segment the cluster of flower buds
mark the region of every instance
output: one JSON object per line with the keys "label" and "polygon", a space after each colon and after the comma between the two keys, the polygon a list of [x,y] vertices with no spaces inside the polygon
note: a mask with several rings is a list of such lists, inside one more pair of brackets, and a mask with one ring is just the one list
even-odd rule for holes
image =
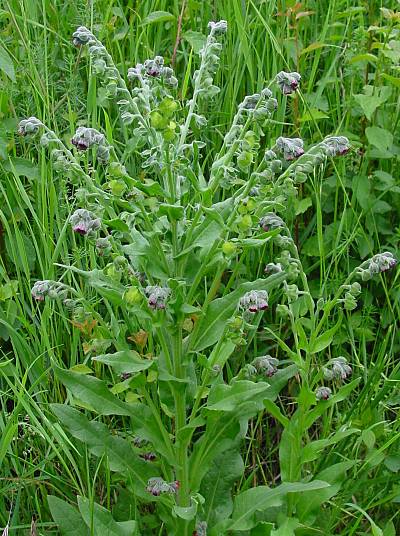
{"label": "cluster of flower buds", "polygon": [[354,282],[350,285],[346,285],[341,288],[346,289],[345,296],[341,301],[343,304],[344,309],[350,311],[354,310],[357,306],[357,302],[356,298],[360,295],[361,291],[361,286],[358,282]]}
{"label": "cluster of flower buds", "polygon": [[261,218],[259,222],[259,226],[266,232],[276,229],[282,228],[286,227],[283,221],[280,217],[275,214],[271,212],[268,212]]}
{"label": "cluster of flower buds", "polygon": [[365,263],[359,267],[358,271],[361,275],[362,281],[367,281],[375,275],[389,270],[395,267],[397,263],[397,260],[391,252],[383,252],[375,255]]}
{"label": "cluster of flower buds", "polygon": [[44,301],[45,297],[47,296],[52,299],[59,297],[62,293],[66,292],[67,288],[63,284],[50,280],[36,281],[31,290],[31,294],[34,300],[39,301]]}
{"label": "cluster of flower buds", "polygon": [[101,237],[96,240],[96,251],[98,255],[102,257],[104,256],[108,256],[112,250],[112,246],[109,235],[105,237]]}
{"label": "cluster of flower buds", "polygon": [[91,212],[85,209],[77,209],[70,217],[69,221],[72,227],[73,231],[81,235],[87,235],[92,236],[100,228],[101,224],[101,220],[97,217]]}
{"label": "cluster of flower buds", "polygon": [[265,290],[253,290],[248,292],[240,299],[239,303],[239,307],[247,312],[254,313],[268,309],[268,292]]}
{"label": "cluster of flower buds", "polygon": [[278,370],[279,360],[269,355],[264,355],[266,356],[261,356],[256,358],[252,363],[258,373],[268,377],[271,377],[276,374],[277,370]]}
{"label": "cluster of flower buds", "polygon": [[335,156],[342,156],[348,153],[350,149],[350,143],[347,137],[341,136],[331,136],[326,138],[318,145],[325,153],[328,156],[334,157]]}
{"label": "cluster of flower buds", "polygon": [[238,114],[244,116],[240,122],[242,122],[249,113],[253,114],[256,119],[263,119],[272,115],[276,111],[278,104],[276,99],[272,97],[272,93],[267,87],[259,93],[246,96],[240,105],[239,104]]}
{"label": "cluster of flower buds", "polygon": [[197,522],[195,531],[194,531],[192,536],[207,536],[207,523],[206,521],[202,521],[198,523]]}
{"label": "cluster of flower buds", "polygon": [[167,482],[160,477],[153,477],[148,480],[147,484],[146,491],[150,493],[154,496],[159,496],[165,493],[171,494],[175,494],[179,488],[179,481],[174,481],[170,483]]}
{"label": "cluster of flower buds", "polygon": [[108,162],[110,156],[111,146],[108,144],[104,135],[96,130],[96,129],[84,127],[78,127],[74,135],[71,140],[71,143],[80,151],[85,151],[94,146],[97,148],[97,157],[100,161],[104,162]]}
{"label": "cluster of flower buds", "polygon": [[331,397],[332,393],[331,389],[328,387],[322,386],[318,388],[317,388],[315,392],[316,398],[318,401],[322,400],[326,401],[327,400]]}
{"label": "cluster of flower buds", "polygon": [[155,453],[153,452],[146,452],[140,455],[140,457],[146,461],[155,461],[157,457]]}
{"label": "cluster of flower buds", "polygon": [[301,76],[299,73],[295,72],[288,73],[284,71],[280,71],[276,76],[275,80],[284,95],[288,95],[291,94],[297,90],[300,84]]}
{"label": "cluster of flower buds", "polygon": [[289,138],[279,137],[276,141],[276,147],[279,151],[283,153],[284,159],[288,161],[294,160],[304,154],[304,147],[303,149],[304,144],[302,138]]}
{"label": "cluster of flower buds", "polygon": [[269,263],[265,266],[264,273],[270,275],[282,272],[283,270],[282,264],[280,263]]}
{"label": "cluster of flower buds", "polygon": [[39,130],[43,125],[43,124],[40,120],[33,116],[26,119],[21,120],[18,126],[18,134],[22,136],[33,135],[37,134]]}
{"label": "cluster of flower buds", "polygon": [[147,286],[144,291],[148,299],[148,305],[151,309],[156,310],[164,310],[166,306],[166,302],[172,291],[169,288],[156,286]]}
{"label": "cluster of flower buds", "polygon": [[129,80],[156,79],[161,80],[171,87],[176,87],[178,83],[177,79],[174,75],[173,69],[164,65],[164,58],[160,56],[157,56],[153,59],[147,59],[143,64],[139,63],[134,67],[129,68],[128,71],[127,76]]}
{"label": "cluster of flower buds", "polygon": [[210,22],[208,26],[209,30],[209,34],[205,43],[199,54],[201,58],[201,64],[199,69],[195,71],[193,78],[195,86],[195,94],[205,97],[210,97],[214,96],[219,92],[219,88],[213,84],[213,78],[219,64],[222,47],[221,43],[217,39],[227,32],[227,25],[226,21],[222,20],[218,22]]}
{"label": "cluster of flower buds", "polygon": [[352,373],[352,368],[348,364],[347,359],[341,356],[331,360],[327,367],[323,367],[323,375],[326,380],[339,380],[343,381],[347,379]]}

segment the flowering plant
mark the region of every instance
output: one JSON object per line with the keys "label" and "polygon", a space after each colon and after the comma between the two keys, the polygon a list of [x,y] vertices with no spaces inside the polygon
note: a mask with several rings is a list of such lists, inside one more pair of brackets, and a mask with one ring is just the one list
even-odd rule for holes
{"label": "flowering plant", "polygon": [[[37,281],[32,288],[33,300],[60,299],[73,316],[92,313],[103,326],[92,345],[93,375],[56,368],[55,375],[68,391],[69,404],[53,405],[53,412],[72,436],[83,443],[121,480],[136,505],[134,519],[117,523],[102,506],[95,504],[91,521],[85,497],[78,498],[79,513],[71,511],[82,535],[94,524],[95,535],[101,533],[101,518],[114,525],[116,534],[161,534],[160,527],[169,535],[216,535],[246,532],[264,524],[283,529],[292,517],[304,527],[318,526],[320,506],[341,488],[333,475],[322,478],[304,467],[328,446],[355,432],[350,427],[329,440],[309,441],[308,431],[325,411],[345,398],[359,381],[345,382],[353,372],[343,356],[324,361],[320,356],[330,345],[338,325],[327,330],[327,321],[333,309],[350,311],[356,307],[360,288],[357,277],[365,280],[396,265],[391,253],[378,254],[353,271],[331,299],[313,299],[295,241],[287,224],[290,203],[296,198],[298,185],[333,157],[345,155],[351,147],[346,137],[334,135],[307,149],[302,139],[281,137],[265,149],[267,131],[278,104],[270,87],[244,98],[212,164],[204,164],[205,143],[196,138],[208,120],[202,113],[203,104],[220,90],[214,83],[227,24],[223,21],[209,24],[209,34],[200,54],[200,66],[193,76],[193,95],[187,103],[178,102],[176,76],[159,55],[129,69],[127,84],[102,43],[84,26],[73,33],[73,45],[86,49],[109,99],[116,99],[123,127],[129,134],[129,150],[118,149],[101,131],[79,125],[68,147],[38,119],[31,117],[20,122],[19,132],[23,137],[41,133],[40,143],[50,150],[55,170],[74,185],[76,207],[68,220],[77,241],[97,256],[97,268],[86,272],[73,265],[57,265],[83,282],[82,290],[60,282]],[[235,494],[235,485],[245,472],[241,452],[249,421],[266,410],[283,428],[279,454],[279,485],[250,487]],[[275,81],[285,98],[299,89],[300,74],[280,72]],[[271,313],[291,326],[291,345],[264,322],[269,307],[276,309]],[[254,254],[265,266],[264,277],[249,279],[243,269],[245,256]],[[276,401],[289,383],[296,409],[283,414]],[[49,504],[55,519],[63,531],[62,500],[50,495]],[[143,179],[135,171],[133,151],[141,151]],[[93,288],[102,299],[95,310],[86,294]],[[273,343],[260,355],[253,349],[263,345],[261,336]],[[90,175],[84,160],[89,159],[96,172]],[[338,463],[338,472],[345,473],[346,467]]]}

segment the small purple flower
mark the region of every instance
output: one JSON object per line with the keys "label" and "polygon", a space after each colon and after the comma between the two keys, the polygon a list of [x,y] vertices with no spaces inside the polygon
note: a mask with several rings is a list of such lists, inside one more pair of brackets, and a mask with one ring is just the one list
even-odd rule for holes
{"label": "small purple flower", "polygon": [[268,292],[264,290],[253,290],[248,292],[240,299],[239,303],[239,307],[251,313],[255,313],[259,311],[265,311],[268,307]]}
{"label": "small purple flower", "polygon": [[328,400],[331,396],[332,392],[330,388],[328,387],[323,386],[316,389],[315,393],[317,400]]}
{"label": "small purple flower", "polygon": [[150,493],[154,496],[159,496],[164,493],[175,494],[179,488],[179,483],[180,482],[176,481],[169,483],[159,477],[153,477],[148,480],[147,484],[146,491]]}
{"label": "small purple flower", "polygon": [[388,252],[383,252],[385,253],[380,253],[375,255],[370,259],[368,268],[371,274],[372,275],[390,270],[396,266],[397,262],[396,258],[394,257],[392,253]]}
{"label": "small purple flower", "polygon": [[285,225],[283,221],[280,217],[275,214],[271,212],[268,212],[261,218],[259,222],[259,226],[266,232],[270,231],[271,230],[285,227]]}
{"label": "small purple flower", "polygon": [[324,139],[320,146],[323,150],[327,156],[342,156],[348,153],[350,149],[350,143],[347,137],[341,136],[332,136]]}
{"label": "small purple flower", "polygon": [[265,355],[257,358],[252,362],[254,366],[258,372],[263,374],[268,377],[271,377],[276,374],[277,370],[278,370],[279,360],[269,355]]}
{"label": "small purple flower", "polygon": [[148,298],[148,305],[151,309],[156,310],[164,310],[166,306],[166,302],[171,292],[172,291],[168,288],[156,286],[147,286],[145,289],[145,293]]}
{"label": "small purple flower", "polygon": [[164,61],[163,57],[159,56],[157,56],[153,59],[149,59],[144,62],[144,68],[146,75],[151,77],[153,78],[158,77],[162,74],[163,70]]}
{"label": "small purple flower", "polygon": [[70,217],[70,222],[72,226],[73,231],[83,236],[86,235],[91,235],[95,233],[95,231],[99,229],[101,225],[101,220],[98,218],[91,212],[85,209],[77,209]]}
{"label": "small purple flower", "polygon": [[87,44],[91,41],[95,39],[92,33],[85,27],[80,25],[74,33],[73,32],[72,39],[73,45],[77,47],[80,47]]}
{"label": "small purple flower", "polygon": [[304,146],[303,139],[297,138],[289,138],[279,137],[276,141],[276,147],[283,153],[284,159],[289,161],[297,158],[304,154],[303,144]]}
{"label": "small purple flower", "polygon": [[53,299],[58,297],[63,290],[63,285],[54,281],[50,280],[45,280],[41,281],[36,281],[31,290],[31,295],[36,301],[43,302],[46,296]]}
{"label": "small purple flower", "polygon": [[300,74],[296,72],[286,73],[288,72],[280,71],[276,76],[276,82],[279,86],[281,90],[284,95],[288,95],[294,92],[298,89],[301,78]]}
{"label": "small purple flower", "polygon": [[156,460],[156,454],[153,452],[148,452],[140,455],[140,457],[146,461],[152,461]]}
{"label": "small purple flower", "polygon": [[43,124],[40,120],[33,116],[26,119],[21,120],[18,126],[18,134],[22,136],[33,135],[35,135],[43,125]]}
{"label": "small purple flower", "polygon": [[331,360],[331,368],[325,367],[323,369],[324,378],[328,380],[336,379],[344,381],[352,374],[352,368],[348,364],[346,358],[341,356]]}

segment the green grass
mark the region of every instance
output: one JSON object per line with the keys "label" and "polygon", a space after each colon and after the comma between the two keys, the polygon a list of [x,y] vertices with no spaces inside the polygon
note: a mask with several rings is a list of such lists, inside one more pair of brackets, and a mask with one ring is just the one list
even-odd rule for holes
{"label": "green grass", "polygon": [[[55,421],[48,404],[65,402],[65,390],[54,379],[53,364],[67,368],[90,360],[81,344],[91,339],[84,327],[72,324],[66,312],[55,303],[35,304],[30,297],[31,285],[38,279],[55,279],[63,273],[54,264],[73,264],[85,270],[103,266],[97,257],[79,249],[66,222],[76,203],[70,187],[53,171],[45,148],[35,157],[28,143],[14,135],[19,119],[33,115],[43,119],[64,141],[70,139],[78,123],[101,129],[112,143],[112,133],[120,130],[117,107],[96,98],[97,88],[87,60],[71,45],[71,34],[79,24],[90,26],[107,47],[121,71],[156,54],[172,58],[182,1],[94,1],[86,3],[38,0],[4,1],[0,13],[0,40],[8,55],[0,55],[0,446],[0,528],[10,524],[10,535],[27,534],[34,518],[40,535],[58,534],[45,497],[51,493],[75,503],[76,494],[91,498],[109,508],[121,487],[103,460],[95,459],[82,444],[73,440]],[[190,77],[199,61],[191,50],[190,31],[205,33],[208,20],[227,19],[229,31],[216,81],[222,90],[205,111],[209,122],[205,134],[212,158],[218,151],[225,131],[244,95],[261,89],[279,70],[298,70],[302,75],[302,91],[285,105],[281,96],[276,121],[270,133],[272,139],[282,134],[302,137],[308,145],[331,133],[348,135],[354,147],[350,158],[330,165],[324,178],[317,174],[301,187],[300,203],[293,207],[293,229],[304,259],[314,297],[327,297],[360,260],[386,248],[396,252],[399,242],[398,214],[400,209],[399,156],[399,48],[390,45],[400,27],[399,19],[380,9],[381,2],[339,0],[305,1],[298,11],[290,11],[294,1],[231,0],[208,2],[186,0],[175,69],[181,81],[186,75],[191,93]],[[400,432],[397,417],[400,404],[399,335],[399,279],[395,274],[363,287],[363,310],[346,314],[334,341],[334,354],[349,356],[361,384],[340,407],[325,414],[318,429],[309,429],[310,438],[326,437],[341,426],[359,428],[360,432],[339,442],[312,465],[322,470],[340,461],[357,460],[340,491],[327,508],[326,534],[392,536],[390,522],[400,532],[399,510]],[[243,450],[247,471],[236,485],[239,490],[275,481],[280,430],[265,412],[253,420]],[[250,276],[260,271],[261,254],[246,256],[240,269]],[[142,24],[153,11],[166,11],[172,13],[171,21]],[[370,115],[353,95],[362,95],[365,84],[371,85]],[[285,340],[291,340],[290,329],[271,318],[271,327]],[[119,154],[123,154],[129,134],[123,128],[114,143]],[[117,503],[116,515],[130,520],[122,500]],[[94,319],[98,297],[93,293],[88,297]],[[129,165],[139,173],[139,159],[130,159]],[[6,75],[8,61],[12,63],[16,75]],[[397,10],[394,0],[383,7]],[[272,347],[275,343],[266,336],[265,344]],[[383,531],[374,529],[368,515]]]}

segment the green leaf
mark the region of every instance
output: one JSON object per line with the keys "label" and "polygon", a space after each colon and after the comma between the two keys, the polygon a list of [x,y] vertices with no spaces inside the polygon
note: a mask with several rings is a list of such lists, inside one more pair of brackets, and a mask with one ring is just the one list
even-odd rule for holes
{"label": "green leaf", "polygon": [[196,31],[188,30],[182,36],[184,40],[188,41],[189,44],[192,48],[194,53],[198,54],[204,45],[206,40],[207,39],[205,35],[201,33]]}
{"label": "green leaf", "polygon": [[137,527],[136,521],[116,522],[108,510],[96,503],[92,503],[85,497],[78,496],[78,503],[79,509],[87,527],[91,528],[93,523],[93,536],[133,536]]}
{"label": "green leaf", "polygon": [[158,23],[162,22],[173,21],[175,20],[175,16],[172,14],[166,11],[154,11],[144,18],[141,24],[142,26],[150,24]]}
{"label": "green leaf", "polygon": [[242,458],[236,449],[232,449],[224,452],[214,458],[208,471],[202,480],[201,489],[201,493],[205,498],[205,504],[203,505],[204,513],[210,527],[214,526],[219,522],[226,519],[231,515],[233,506],[232,495],[232,489],[235,482],[242,476],[244,469],[244,464]]}
{"label": "green leaf", "polygon": [[39,171],[38,166],[34,164],[29,160],[23,158],[17,157],[10,158],[7,162],[1,163],[6,171],[15,172],[19,176],[25,176],[30,179],[34,180],[39,178]]}
{"label": "green leaf", "polygon": [[390,95],[390,91],[386,91],[391,89],[384,86],[374,93],[374,88],[368,85],[364,87],[365,94],[354,95],[355,100],[359,104],[368,120],[371,122],[372,116],[378,107],[384,103],[388,99]]}
{"label": "green leaf", "polygon": [[312,108],[304,113],[300,118],[299,121],[305,123],[303,122],[308,122],[323,119],[329,118],[329,115],[322,111],[314,108]]}
{"label": "green leaf", "polygon": [[192,503],[191,506],[187,507],[181,507],[177,505],[176,504],[173,508],[173,512],[179,517],[188,521],[194,519],[197,513],[198,504],[197,501],[196,501],[192,499]]}
{"label": "green leaf", "polygon": [[89,536],[90,532],[77,509],[65,501],[53,495],[48,495],[47,498],[48,503],[51,514],[60,531],[61,536]]}
{"label": "green leaf", "polygon": [[129,232],[130,229],[128,225],[123,221],[119,218],[113,218],[115,219],[107,220],[103,220],[104,224],[111,229],[117,230],[123,232]]}
{"label": "green leaf", "polygon": [[158,212],[159,216],[166,215],[170,221],[175,221],[183,219],[184,215],[184,207],[170,204],[163,203],[165,204],[160,204]]}
{"label": "green leaf", "polygon": [[81,374],[91,374],[95,372],[91,369],[91,368],[84,364],[78,364],[76,365],[75,365],[68,370]]}
{"label": "green leaf", "polygon": [[396,87],[399,88],[400,88],[400,78],[392,76],[386,73],[382,73],[380,76]]}
{"label": "green leaf", "polygon": [[207,410],[212,411],[219,411],[230,412],[234,411],[245,402],[251,401],[257,403],[261,409],[264,398],[269,387],[269,384],[265,382],[256,383],[251,381],[244,380],[234,381],[233,385],[220,384],[214,385],[211,389],[208,399]]}
{"label": "green leaf", "polygon": [[193,348],[197,351],[202,350],[216,343],[220,338],[225,330],[227,321],[232,317],[238,306],[240,298],[247,292],[251,290],[265,290],[269,291],[280,284],[287,276],[283,273],[278,273],[264,279],[259,279],[255,281],[243,283],[234,291],[221,298],[215,299],[204,313],[204,315],[199,321],[200,323],[198,331],[199,334]]}
{"label": "green leaf", "polygon": [[1,46],[0,47],[0,70],[4,72],[10,79],[11,81],[16,82],[15,73],[13,62],[10,56],[6,50]]}
{"label": "green leaf", "polygon": [[296,518],[285,518],[285,519],[282,524],[280,524],[278,529],[274,530],[271,532],[271,536],[295,536],[295,530],[301,526],[298,519]]}
{"label": "green leaf", "polygon": [[400,455],[391,455],[387,456],[384,463],[387,468],[392,472],[396,473],[400,471]]}
{"label": "green leaf", "polygon": [[65,370],[55,366],[55,372],[56,376],[71,392],[76,398],[88,404],[100,415],[124,415],[129,416],[131,413],[129,406],[124,402],[120,400],[111,393],[105,382],[94,377],[80,374],[75,372]]}
{"label": "green leaf", "polygon": [[245,491],[237,495],[234,504],[234,508],[231,521],[230,519],[224,528],[231,531],[235,530],[240,531],[248,530],[252,528],[256,525],[255,514],[258,511],[262,511],[268,508],[282,505],[283,501],[287,494],[292,493],[298,493],[305,494],[310,491],[323,489],[329,487],[328,483],[321,481],[313,481],[308,483],[297,482],[281,484],[275,488],[270,488],[267,486],[259,486]]}
{"label": "green leaf", "polygon": [[309,196],[300,200],[296,203],[296,207],[295,214],[298,215],[305,213],[312,205],[312,200]]}
{"label": "green leaf", "polygon": [[153,360],[145,359],[141,358],[137,352],[133,350],[124,350],[111,354],[105,354],[92,357],[92,361],[97,361],[111,366],[118,374],[127,373],[136,373],[150,368],[154,362]]}
{"label": "green leaf", "polygon": [[373,145],[383,152],[390,150],[393,144],[393,140],[394,138],[392,133],[385,129],[376,126],[372,126],[366,128],[365,132],[369,143]]}
{"label": "green leaf", "polygon": [[132,482],[136,492],[140,495],[149,498],[145,489],[148,479],[157,474],[157,470],[138,456],[134,451],[129,442],[117,436],[110,433],[106,425],[94,420],[91,421],[81,412],[64,404],[51,404],[51,409],[64,426],[72,436],[87,445],[91,453],[98,457],[107,456],[109,467],[111,471],[119,472],[125,474],[128,472],[132,474],[133,478]]}

